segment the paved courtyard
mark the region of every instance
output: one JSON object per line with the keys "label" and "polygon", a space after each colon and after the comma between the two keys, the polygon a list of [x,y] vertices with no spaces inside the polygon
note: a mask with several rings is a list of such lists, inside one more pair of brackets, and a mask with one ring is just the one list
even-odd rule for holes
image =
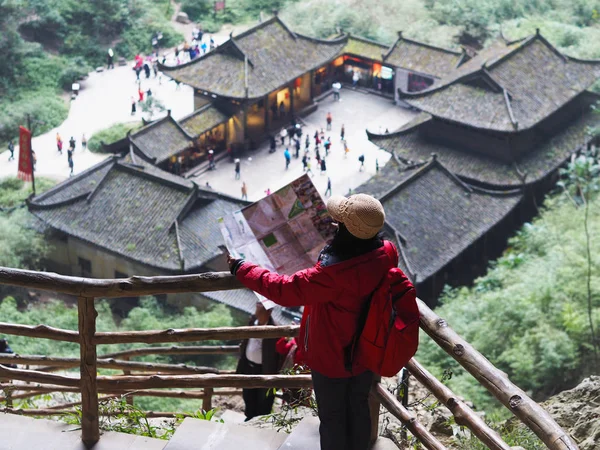
{"label": "paved courtyard", "polygon": [[[391,156],[368,141],[365,129],[375,132],[393,131],[413,119],[415,113],[395,105],[392,101],[373,94],[368,94],[350,89],[342,89],[341,101],[335,102],[332,95],[320,102],[318,111],[303,119],[307,126],[303,129],[301,157],[304,151],[304,140],[307,132],[311,138],[311,147],[313,182],[323,196],[327,187],[327,178],[331,177],[333,194],[346,194],[376,174],[376,159],[382,168]],[[213,189],[240,198],[242,182],[247,183],[249,200],[254,201],[264,197],[266,189],[275,191],[303,174],[303,166],[301,160],[293,157],[289,169],[285,170],[284,146],[281,146],[278,138],[277,152],[270,154],[268,150],[268,143],[264,143],[260,148],[245,155],[241,162],[241,180],[235,180],[234,164],[225,159],[217,164],[217,170],[205,173],[193,179],[202,187],[208,182]],[[326,160],[327,174],[321,175],[314,158],[314,132],[326,127],[326,115],[329,110],[333,115],[333,124],[331,132],[326,132],[325,136],[331,136],[332,148]],[[346,138],[350,151],[346,159],[340,136],[341,124],[345,124]],[[358,158],[361,154],[365,154],[365,170],[361,172]],[[321,156],[325,156],[324,147],[320,147]],[[290,145],[290,151],[294,156],[295,150]]]}

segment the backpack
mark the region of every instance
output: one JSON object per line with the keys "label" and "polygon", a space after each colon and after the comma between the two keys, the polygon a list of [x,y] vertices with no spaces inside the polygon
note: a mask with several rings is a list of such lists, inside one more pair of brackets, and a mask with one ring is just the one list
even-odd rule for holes
{"label": "backpack", "polygon": [[350,372],[355,363],[372,371],[380,376],[389,377],[396,375],[416,353],[418,346],[419,322],[419,312],[416,300],[416,291],[411,282],[399,268],[391,268],[380,284],[371,295],[369,299],[365,304],[359,318],[357,331],[351,343],[346,349],[346,367]]}
{"label": "backpack", "polygon": [[358,162],[362,162],[360,163],[364,162],[365,158],[364,155],[360,155],[362,156],[359,156],[358,160],[360,161]]}

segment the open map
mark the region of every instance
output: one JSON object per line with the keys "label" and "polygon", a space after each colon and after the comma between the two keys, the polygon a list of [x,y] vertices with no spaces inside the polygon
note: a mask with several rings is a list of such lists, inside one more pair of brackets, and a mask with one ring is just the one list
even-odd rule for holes
{"label": "open map", "polygon": [[220,219],[221,228],[227,248],[233,256],[245,259],[282,274],[292,274],[299,270],[310,267],[316,263],[320,251],[333,236],[335,229],[331,226],[332,220],[327,212],[325,203],[307,175],[303,176],[267,197],[253,204]]}

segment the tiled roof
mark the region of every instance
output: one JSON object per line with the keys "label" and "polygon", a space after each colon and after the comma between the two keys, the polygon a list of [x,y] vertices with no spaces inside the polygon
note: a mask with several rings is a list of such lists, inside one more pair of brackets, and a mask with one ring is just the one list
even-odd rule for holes
{"label": "tiled roof", "polygon": [[437,117],[482,129],[509,132],[513,132],[531,128],[583,92],[600,77],[600,62],[579,60],[562,55],[540,35],[537,34],[516,44],[496,44],[463,65],[459,69],[428,89],[417,93],[401,93],[401,97],[412,106]]}
{"label": "tiled roof", "polygon": [[331,41],[319,40],[292,33],[277,16],[235,37],[203,56],[183,65],[172,67],[161,65],[161,69],[172,78],[201,90],[224,97],[245,98],[247,85],[249,98],[260,98],[313,69],[322,66],[336,57],[344,47],[346,39]]}
{"label": "tiled roof", "polygon": [[[202,293],[201,295],[209,299],[226,305],[250,315],[254,314],[258,297],[249,289],[240,289],[238,290],[233,290],[206,292]],[[281,325],[285,325],[291,323],[291,318],[283,313],[283,307],[277,306],[272,309],[272,317],[276,324]]]}
{"label": "tiled roof", "polygon": [[423,167],[412,171],[412,176],[405,178],[402,173],[397,174],[398,183],[395,188],[380,198],[386,212],[386,224],[396,232],[402,262],[401,266],[415,282],[423,282],[451,262],[512,211],[521,200],[522,195],[516,191],[501,193],[480,190],[465,184],[452,174],[438,160],[434,159]]}
{"label": "tiled roof", "polygon": [[387,52],[389,47],[387,45],[360,37],[349,35],[348,36],[346,44],[340,53],[346,54],[350,54],[369,59],[380,62],[383,62],[383,55]]}
{"label": "tiled roof", "polygon": [[396,186],[405,179],[413,175],[412,167],[399,163],[393,156],[385,166],[380,169],[379,173],[372,177],[367,181],[356,188],[352,192],[355,194],[362,193],[370,195],[377,198],[381,197]]}
{"label": "tiled roof", "polygon": [[189,146],[192,139],[170,115],[164,118],[148,125],[136,132],[130,135],[130,141],[145,155],[150,159],[156,158],[156,165],[167,160],[172,156],[177,154]]}
{"label": "tiled roof", "polygon": [[180,120],[179,123],[188,134],[193,136],[197,136],[203,133],[228,120],[229,117],[222,112],[213,104],[209,104],[192,113],[192,114]]}
{"label": "tiled roof", "polygon": [[369,135],[370,140],[381,148],[394,153],[399,159],[408,164],[422,163],[428,160],[433,152],[437,154],[439,161],[452,172],[467,181],[485,185],[495,189],[517,187],[523,183],[521,174],[527,174],[525,184],[534,184],[559,167],[572,153],[589,139],[587,135],[588,127],[597,125],[599,119],[589,110],[567,125],[552,137],[538,145],[529,153],[513,164],[507,163],[479,153],[471,152],[427,139],[425,133],[420,132],[420,127],[428,122],[429,115],[421,114],[400,130],[386,135]]}
{"label": "tiled roof", "polygon": [[384,63],[424,74],[434,75],[434,77],[441,78],[456,68],[463,57],[463,53],[432,46],[405,38],[400,35],[398,39],[384,57]]}
{"label": "tiled roof", "polygon": [[217,221],[217,214],[227,214],[248,204],[216,193],[203,191],[187,180],[166,173],[144,162],[136,164],[109,158],[108,160],[34,198],[29,204],[31,212],[49,226],[70,235],[139,263],[171,272],[182,272],[199,269],[220,252],[220,246],[224,245]]}

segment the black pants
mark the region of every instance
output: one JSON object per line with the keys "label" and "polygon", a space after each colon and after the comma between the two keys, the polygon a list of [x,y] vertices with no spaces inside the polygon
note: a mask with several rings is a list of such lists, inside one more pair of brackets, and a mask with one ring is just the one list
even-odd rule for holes
{"label": "black pants", "polygon": [[[257,388],[255,389],[243,389],[243,398],[245,405],[245,412],[246,420],[249,420],[256,416],[266,415],[271,414],[275,396],[271,394],[267,395],[269,390],[265,388]],[[242,373],[248,375],[262,375],[262,365],[254,364],[244,359],[242,370]]]}
{"label": "black pants", "polygon": [[349,378],[328,378],[314,371],[312,375],[313,385],[317,403],[320,422],[320,436],[321,450],[368,450],[370,441],[371,420],[368,402],[369,393],[374,377],[373,372],[368,372]]}

